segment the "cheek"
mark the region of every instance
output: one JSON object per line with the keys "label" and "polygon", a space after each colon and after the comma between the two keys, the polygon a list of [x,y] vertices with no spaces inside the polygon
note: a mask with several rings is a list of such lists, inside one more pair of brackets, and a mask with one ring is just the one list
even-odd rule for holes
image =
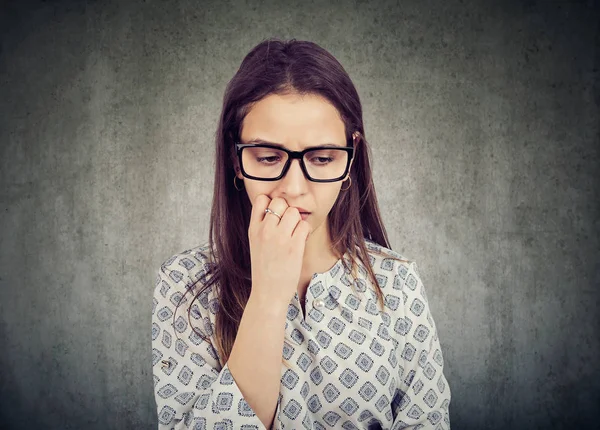
{"label": "cheek", "polygon": [[252,204],[254,203],[254,200],[258,195],[263,194],[270,196],[274,187],[268,182],[261,183],[257,183],[257,181],[251,181],[247,179],[245,181],[245,186],[248,197]]}
{"label": "cheek", "polygon": [[329,213],[329,212],[334,205],[340,193],[340,186],[333,186],[329,188],[322,193],[320,199],[320,205],[321,209],[325,214]]}

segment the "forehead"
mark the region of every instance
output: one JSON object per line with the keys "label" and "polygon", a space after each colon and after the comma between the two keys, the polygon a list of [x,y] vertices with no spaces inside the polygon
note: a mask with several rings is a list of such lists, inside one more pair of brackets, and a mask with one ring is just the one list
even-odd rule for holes
{"label": "forehead", "polygon": [[336,108],[326,99],[318,95],[310,94],[301,96],[297,94],[282,95],[272,94],[257,102],[253,105],[243,121],[241,135],[241,140],[261,139],[273,142],[279,142],[290,147],[304,146],[304,144],[315,144],[329,142],[344,144],[345,140],[345,131],[344,124]]}

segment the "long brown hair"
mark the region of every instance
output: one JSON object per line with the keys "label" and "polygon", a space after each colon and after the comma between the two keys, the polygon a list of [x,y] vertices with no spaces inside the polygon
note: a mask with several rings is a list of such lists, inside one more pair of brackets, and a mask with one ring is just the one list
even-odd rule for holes
{"label": "long brown hair", "polygon": [[[251,207],[247,194],[236,189],[234,179],[237,162],[234,144],[241,134],[242,122],[252,105],[270,94],[314,94],[322,96],[336,107],[344,123],[347,145],[353,145],[352,133],[357,132],[354,160],[350,171],[351,185],[346,191],[341,191],[328,216],[328,221],[333,250],[341,257],[348,251],[351,266],[342,258],[343,267],[356,279],[356,266],[366,269],[377,296],[380,307],[384,310],[384,299],[369,260],[365,239],[390,249],[386,232],[379,212],[370,165],[371,152],[363,130],[362,108],[358,94],[350,78],[342,66],[329,52],[312,42],[294,40],[285,41],[271,38],[260,43],[249,52],[243,60],[239,69],[226,87],[219,124],[216,135],[215,176],[209,235],[210,261],[201,278],[201,286],[188,309],[188,319],[193,302],[205,290],[213,285],[217,286],[218,307],[214,329],[215,346],[222,365],[228,361],[242,316],[251,291],[251,271],[248,235]],[[385,256],[403,261],[398,254]],[[196,332],[205,340],[211,342],[202,333]],[[363,266],[357,263],[357,256]]]}

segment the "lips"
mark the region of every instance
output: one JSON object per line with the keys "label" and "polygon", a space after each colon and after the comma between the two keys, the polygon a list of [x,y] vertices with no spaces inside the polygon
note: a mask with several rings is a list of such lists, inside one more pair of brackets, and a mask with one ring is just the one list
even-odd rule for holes
{"label": "lips", "polygon": [[295,208],[301,213],[310,214],[310,212],[303,208],[297,207]]}

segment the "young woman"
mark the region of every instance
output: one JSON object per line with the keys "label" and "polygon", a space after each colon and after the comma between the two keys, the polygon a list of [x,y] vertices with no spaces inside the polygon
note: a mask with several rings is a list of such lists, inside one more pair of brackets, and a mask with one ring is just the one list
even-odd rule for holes
{"label": "young woman", "polygon": [[[226,90],[216,138],[216,167],[209,239],[206,244],[175,254],[160,266],[154,293],[152,317],[153,374],[159,429],[323,429],[328,428],[351,429],[449,428],[450,389],[443,372],[443,357],[435,326],[416,263],[391,250],[379,212],[372,177],[359,97],[347,73],[333,56],[313,42],[270,40],[260,43],[247,55]],[[180,306],[187,311],[187,319],[176,313]]]}

